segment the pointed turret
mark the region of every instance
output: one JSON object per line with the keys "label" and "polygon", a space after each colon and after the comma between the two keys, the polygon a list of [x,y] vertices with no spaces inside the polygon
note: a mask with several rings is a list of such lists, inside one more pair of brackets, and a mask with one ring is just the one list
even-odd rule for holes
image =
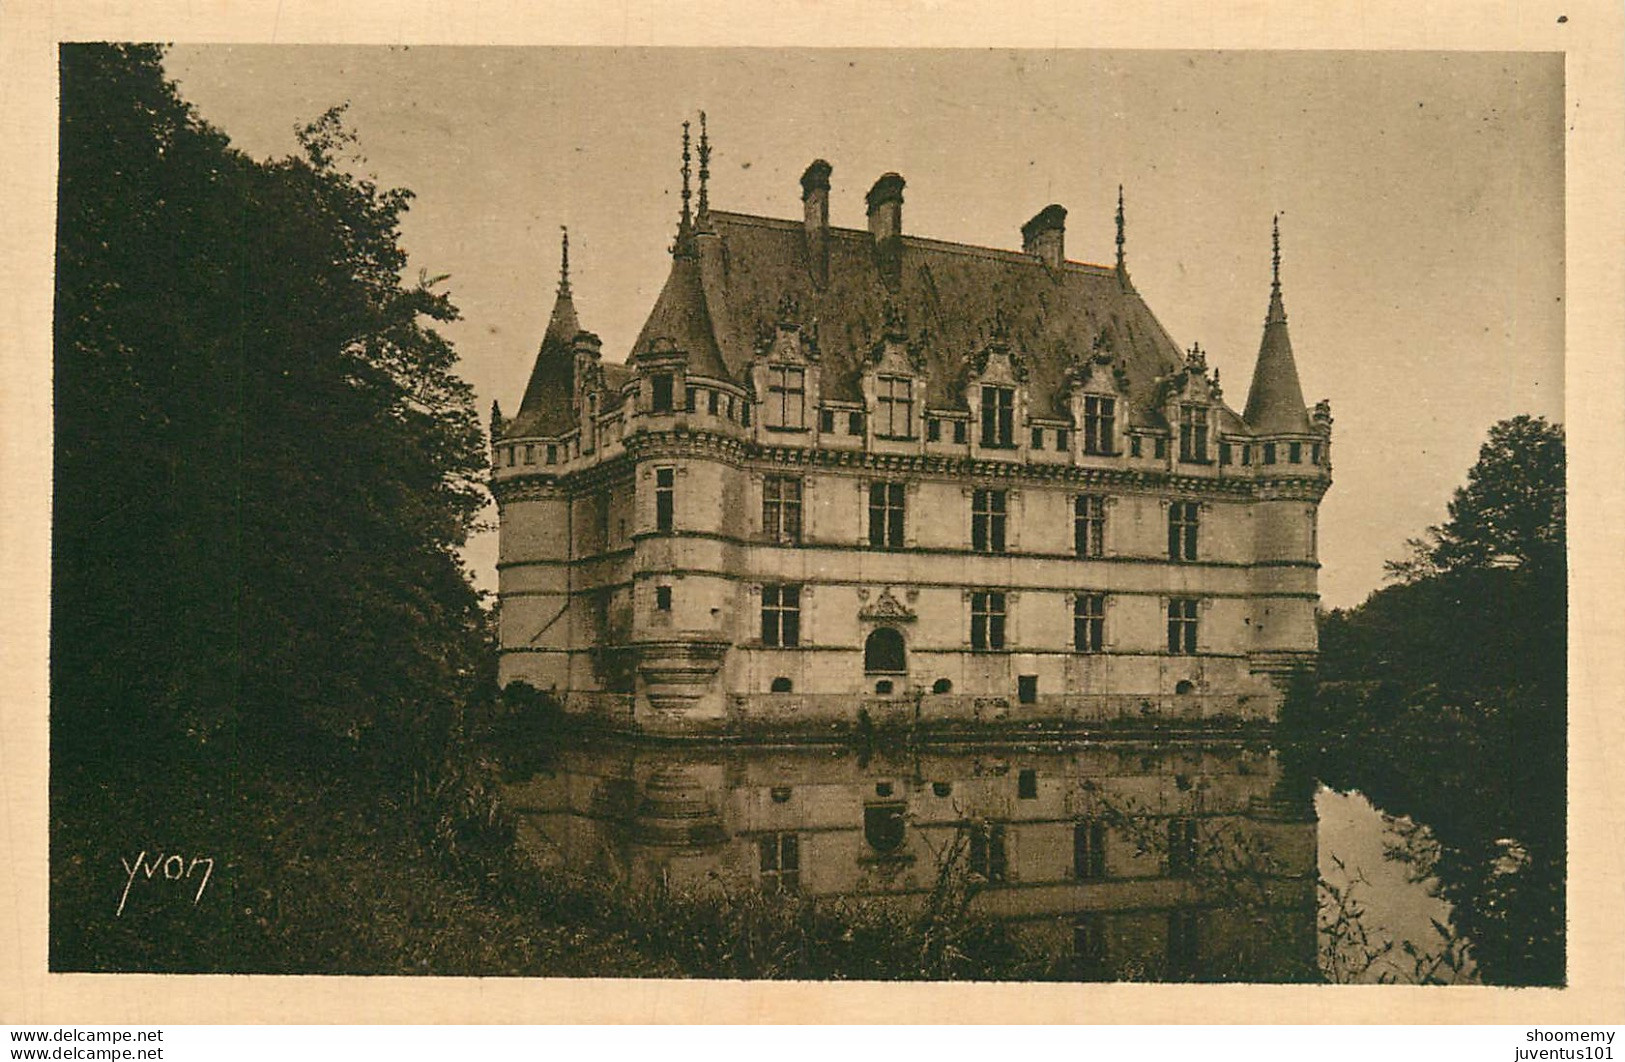
{"label": "pointed turret", "polygon": [[569,257],[568,234],[566,229],[562,234],[561,267],[555,302],[518,414],[505,425],[506,436],[555,435],[566,433],[575,427],[575,415],[572,406],[574,379],[572,340],[581,329],[573,303],[569,275]]}
{"label": "pointed turret", "polygon": [[[656,350],[665,358],[674,353],[685,354],[690,374],[724,380],[731,378],[720,354],[707,304],[702,275],[700,239],[690,209],[690,123],[683,122],[681,208],[678,235],[672,248],[673,264],[669,276],[631,351],[629,365],[648,360]],[[701,113],[701,222],[709,221],[709,201],[705,180],[709,175],[709,146]]]}
{"label": "pointed turret", "polygon": [[1294,360],[1281,293],[1279,224],[1276,216],[1272,235],[1273,249],[1271,297],[1263,335],[1244,415],[1245,422],[1259,435],[1282,434],[1307,434],[1311,429]]}

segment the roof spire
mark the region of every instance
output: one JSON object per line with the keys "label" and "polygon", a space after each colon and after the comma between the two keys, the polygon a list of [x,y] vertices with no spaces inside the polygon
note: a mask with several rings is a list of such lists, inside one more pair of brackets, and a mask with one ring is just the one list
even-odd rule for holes
{"label": "roof spire", "polygon": [[1261,434],[1301,434],[1310,431],[1310,421],[1305,407],[1288,331],[1279,278],[1280,255],[1278,214],[1272,226],[1272,280],[1269,310],[1243,418],[1254,431]]}
{"label": "roof spire", "polygon": [[698,151],[699,169],[698,174],[699,180],[698,216],[703,221],[709,214],[708,187],[710,149],[707,133],[705,111],[699,112],[700,128],[700,135]]}
{"label": "roof spire", "polygon": [[1120,183],[1118,191],[1118,203],[1115,217],[1116,225],[1116,270],[1120,283],[1125,289],[1129,287],[1125,250],[1125,216],[1123,187]]}
{"label": "roof spire", "polygon": [[692,230],[692,219],[690,207],[691,190],[690,192],[691,159],[690,146],[690,122],[686,120],[682,124],[683,134],[682,165],[680,236],[685,238]]}
{"label": "roof spire", "polygon": [[561,225],[561,240],[562,246],[560,278],[558,288],[558,295],[568,299],[571,295],[569,275],[569,243],[567,226]]}
{"label": "roof spire", "polygon": [[1272,270],[1271,299],[1266,323],[1284,322],[1286,318],[1281,291],[1280,274],[1281,253],[1280,246],[1279,213],[1272,219]]}

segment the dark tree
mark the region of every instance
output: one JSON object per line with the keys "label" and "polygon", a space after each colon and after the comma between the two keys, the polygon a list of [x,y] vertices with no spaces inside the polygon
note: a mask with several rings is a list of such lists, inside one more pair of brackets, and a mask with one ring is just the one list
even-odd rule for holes
{"label": "dark tree", "polygon": [[482,646],[480,605],[457,555],[480,507],[485,442],[451,346],[431,327],[457,315],[433,281],[403,282],[399,222],[411,195],[349,174],[355,142],[335,108],[300,131],[305,156],[261,163],[242,154],[192,112],[161,72],[162,50],[148,46],[63,46],[56,326],[52,662],[54,739],[235,741],[244,751],[315,741],[402,757],[443,731],[478,667]]}
{"label": "dark tree", "polygon": [[1464,487],[1458,488],[1448,508],[1449,518],[1444,524],[1430,528],[1426,538],[1409,540],[1410,558],[1386,565],[1391,576],[1405,582],[1440,573],[1495,566],[1562,565],[1565,536],[1565,446],[1562,428],[1541,418],[1522,415],[1494,424]]}

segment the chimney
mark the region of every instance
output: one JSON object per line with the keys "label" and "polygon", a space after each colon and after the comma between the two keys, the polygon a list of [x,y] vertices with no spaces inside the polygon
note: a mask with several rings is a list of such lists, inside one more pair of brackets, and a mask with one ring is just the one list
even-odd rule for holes
{"label": "chimney", "polygon": [[1057,203],[1045,207],[1022,227],[1023,253],[1039,257],[1051,269],[1059,270],[1065,262],[1064,240],[1066,209]]}
{"label": "chimney", "polygon": [[833,168],[824,159],[816,159],[808,166],[801,178],[804,207],[806,251],[810,269],[817,285],[822,288],[828,281],[829,179]]}
{"label": "chimney", "polygon": [[881,176],[867,193],[868,224],[874,243],[878,266],[884,280],[889,287],[895,287],[900,275],[901,261],[901,211],[903,200],[904,179],[896,173],[888,173]]}

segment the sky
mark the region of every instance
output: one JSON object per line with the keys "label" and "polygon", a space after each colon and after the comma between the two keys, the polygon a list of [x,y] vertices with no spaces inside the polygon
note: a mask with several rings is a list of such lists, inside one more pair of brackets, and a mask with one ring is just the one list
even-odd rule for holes
{"label": "sky", "polygon": [[[713,150],[710,196],[714,208],[799,219],[801,170],[818,156],[832,163],[831,223],[864,228],[864,192],[887,170],[905,176],[905,233],[1018,250],[1020,225],[1051,201],[1067,206],[1067,257],[1110,264],[1118,184],[1126,190],[1128,264],[1137,289],[1182,348],[1198,342],[1222,374],[1231,406],[1243,406],[1268,302],[1271,216],[1281,214],[1283,292],[1305,399],[1332,402],[1334,483],[1321,508],[1321,593],[1326,606],[1351,607],[1383,583],[1382,562],[1404,555],[1405,540],[1440,522],[1493,422],[1522,413],[1563,420],[1564,91],[1562,55],[1547,53],[683,49],[211,45],[173,47],[165,66],[200,114],[256,158],[295,152],[294,128],[344,101],[364,157],[357,170],[417,195],[402,227],[412,275],[442,275],[463,320],[446,327],[485,413],[493,399],[516,411],[555,294],[561,225],[570,226],[572,288],[582,326],[602,336],[606,360],[623,361],[665,278],[678,210],[681,123],[706,110]],[[478,584],[494,589],[495,534],[483,532],[467,551]]]}

